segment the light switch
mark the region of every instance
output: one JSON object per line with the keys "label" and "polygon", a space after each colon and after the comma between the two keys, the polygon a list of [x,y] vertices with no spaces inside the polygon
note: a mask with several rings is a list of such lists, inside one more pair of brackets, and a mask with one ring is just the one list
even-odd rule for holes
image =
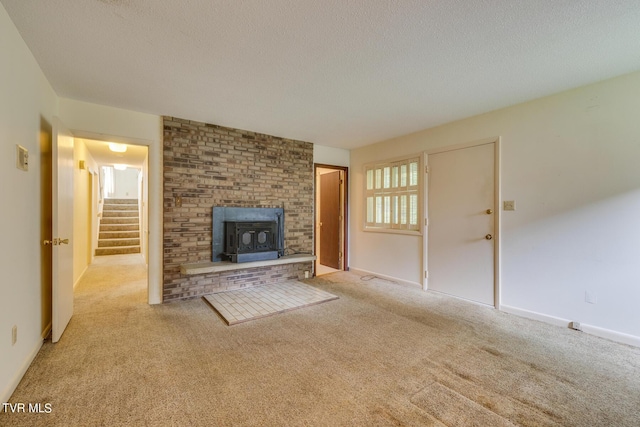
{"label": "light switch", "polygon": [[26,148],[16,144],[16,167],[21,170],[26,171],[28,171],[28,151]]}
{"label": "light switch", "polygon": [[503,205],[505,211],[515,211],[515,201],[504,201]]}

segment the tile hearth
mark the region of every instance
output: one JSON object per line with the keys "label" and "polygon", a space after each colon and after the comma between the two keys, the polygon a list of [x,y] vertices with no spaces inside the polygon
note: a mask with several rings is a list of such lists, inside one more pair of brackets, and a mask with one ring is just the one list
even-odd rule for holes
{"label": "tile hearth", "polygon": [[221,292],[204,296],[204,297],[220,315],[228,325],[232,325],[264,317],[337,299],[336,295],[323,291],[297,281],[288,281],[280,283],[264,285],[250,288]]}

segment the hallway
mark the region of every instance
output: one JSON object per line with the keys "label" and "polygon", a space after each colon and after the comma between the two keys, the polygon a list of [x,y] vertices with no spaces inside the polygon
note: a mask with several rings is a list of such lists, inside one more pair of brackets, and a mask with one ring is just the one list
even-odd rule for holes
{"label": "hallway", "polygon": [[98,313],[115,310],[119,311],[133,309],[138,306],[147,306],[147,271],[142,254],[96,256],[74,291],[74,315],[70,325],[82,318],[84,314]]}

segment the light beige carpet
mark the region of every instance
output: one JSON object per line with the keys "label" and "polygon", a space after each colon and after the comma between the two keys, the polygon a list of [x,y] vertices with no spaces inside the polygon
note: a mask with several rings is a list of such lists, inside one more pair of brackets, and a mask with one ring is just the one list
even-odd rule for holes
{"label": "light beige carpet", "polygon": [[59,344],[46,343],[11,398],[11,403],[51,403],[52,414],[0,414],[1,426],[450,426],[640,426],[640,349],[611,342],[586,334],[517,317],[436,294],[377,280],[364,281],[350,273],[334,274],[307,281],[311,285],[340,297],[334,301],[230,327],[219,321],[212,321],[212,309],[202,298],[155,306],[147,306],[143,264],[91,266],[76,290],[76,312]]}
{"label": "light beige carpet", "polygon": [[297,281],[290,280],[284,282],[222,292],[204,296],[205,300],[209,302],[215,310],[229,326],[274,315],[334,300],[338,298],[337,296]]}

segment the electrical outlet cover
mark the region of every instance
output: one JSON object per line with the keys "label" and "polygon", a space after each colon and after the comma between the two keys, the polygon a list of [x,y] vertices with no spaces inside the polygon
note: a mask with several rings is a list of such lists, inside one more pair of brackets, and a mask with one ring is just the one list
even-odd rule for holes
{"label": "electrical outlet cover", "polygon": [[515,211],[515,201],[504,201],[503,205],[505,211]]}

